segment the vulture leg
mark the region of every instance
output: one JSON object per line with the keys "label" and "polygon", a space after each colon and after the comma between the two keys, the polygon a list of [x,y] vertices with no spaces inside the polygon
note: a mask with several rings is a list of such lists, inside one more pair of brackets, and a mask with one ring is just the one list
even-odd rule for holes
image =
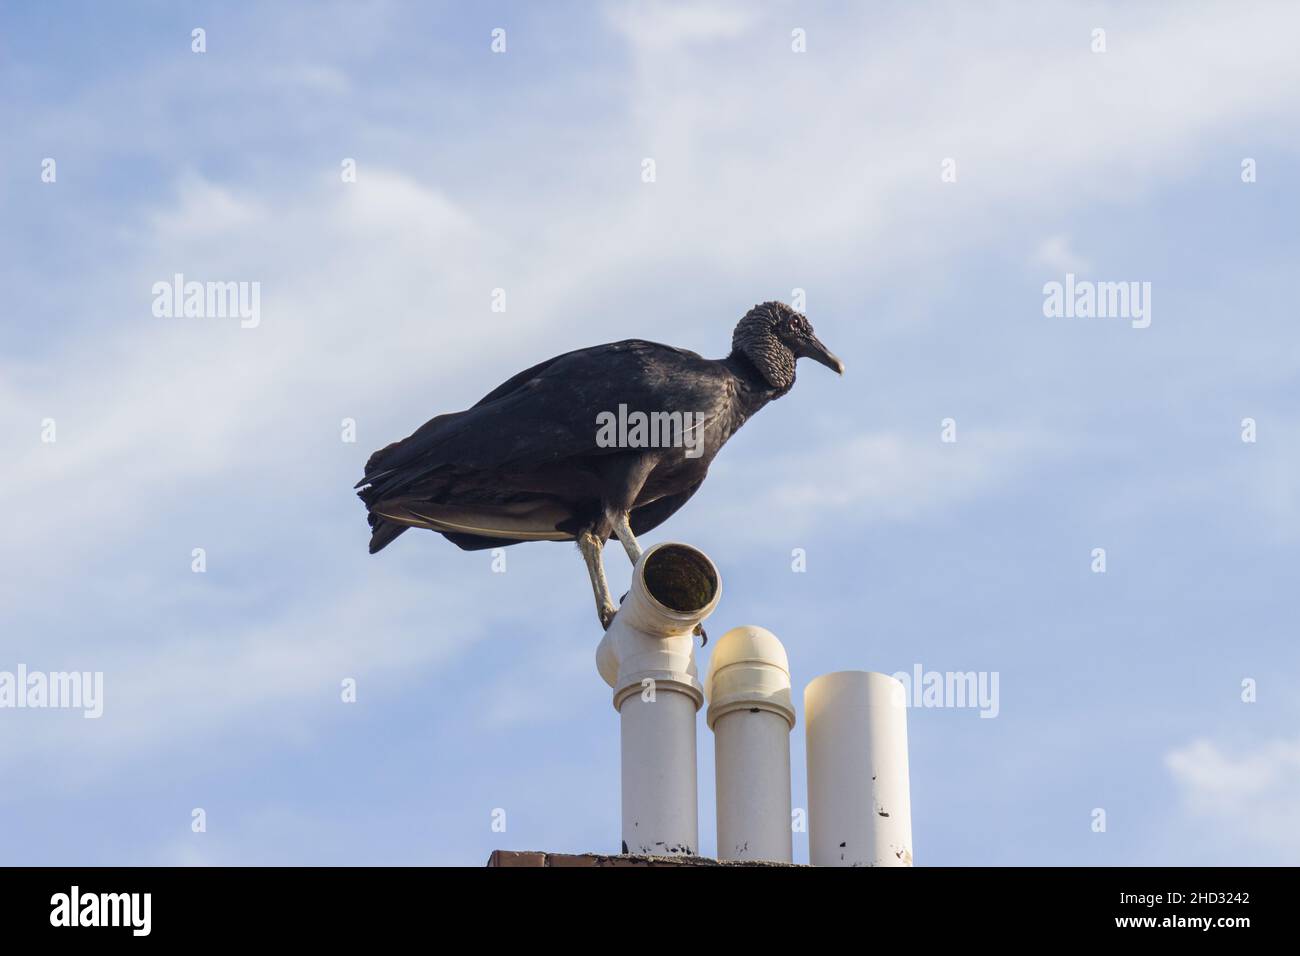
{"label": "vulture leg", "polygon": [[610,512],[609,518],[615,534],[624,547],[630,561],[635,566],[642,554],[642,550],[631,530],[628,512],[624,511]]}
{"label": "vulture leg", "polygon": [[610,593],[603,566],[602,552],[603,544],[597,536],[589,531],[585,531],[578,535],[578,546],[586,564],[593,588],[599,618],[603,628],[608,629],[617,610]]}

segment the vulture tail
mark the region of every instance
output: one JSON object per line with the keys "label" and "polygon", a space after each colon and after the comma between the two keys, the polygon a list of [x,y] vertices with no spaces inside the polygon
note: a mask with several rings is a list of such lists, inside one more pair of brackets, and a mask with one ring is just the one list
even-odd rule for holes
{"label": "vulture tail", "polygon": [[407,530],[408,526],[394,523],[372,513],[368,517],[372,532],[369,547],[369,553],[374,554],[381,550]]}
{"label": "vulture tail", "polygon": [[369,483],[376,477],[375,471],[376,461],[383,452],[375,453],[367,464],[367,476],[358,485],[366,485],[357,493],[368,509],[367,517],[372,534],[369,544],[369,553],[374,554],[381,550],[406,530],[408,526],[388,520],[368,510],[380,499],[379,490]]}

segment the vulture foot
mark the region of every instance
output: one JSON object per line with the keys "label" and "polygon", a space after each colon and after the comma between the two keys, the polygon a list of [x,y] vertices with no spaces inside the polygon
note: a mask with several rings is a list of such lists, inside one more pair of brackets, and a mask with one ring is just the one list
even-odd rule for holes
{"label": "vulture foot", "polygon": [[603,542],[589,531],[580,534],[577,539],[579,549],[587,566],[594,594],[598,615],[603,628],[607,630],[618,609],[613,602],[608,586],[603,566],[602,555]]}
{"label": "vulture foot", "polygon": [[598,605],[598,615],[603,629],[607,631],[619,609],[610,604],[605,605]]}

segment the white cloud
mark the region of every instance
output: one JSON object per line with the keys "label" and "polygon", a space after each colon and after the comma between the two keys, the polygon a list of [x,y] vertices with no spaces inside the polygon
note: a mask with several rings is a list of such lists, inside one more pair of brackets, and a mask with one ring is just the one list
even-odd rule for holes
{"label": "white cloud", "polygon": [[1090,262],[1073,251],[1069,237],[1064,235],[1054,235],[1042,241],[1034,254],[1033,263],[1058,273],[1072,272],[1078,274],[1085,274],[1091,270]]}
{"label": "white cloud", "polygon": [[184,242],[224,233],[237,235],[264,228],[268,225],[265,210],[256,202],[246,197],[236,195],[232,189],[218,185],[192,172],[183,177],[176,189],[176,202],[170,206],[158,209],[149,217],[156,239],[161,242]]}
{"label": "white cloud", "polygon": [[683,45],[737,37],[748,31],[756,20],[752,13],[742,5],[707,2],[646,2],[620,3],[606,7],[607,17],[611,25],[637,45],[658,50],[669,50]]}
{"label": "white cloud", "polygon": [[352,93],[353,85],[348,75],[342,70],[322,64],[302,63],[273,67],[270,76],[277,82],[299,87],[312,92],[335,96]]}
{"label": "white cloud", "polygon": [[[1020,478],[1031,463],[1058,449],[1059,442],[1040,432],[981,429],[960,430],[956,443],[942,443],[937,423],[931,440],[900,432],[851,435],[786,456],[765,461],[763,483],[748,497],[721,502],[714,517],[732,534],[759,533],[778,536],[843,525],[847,521],[863,524],[933,516]],[[756,513],[765,517],[759,524],[745,518]]]}
{"label": "white cloud", "polygon": [[1202,738],[1166,754],[1165,763],[1179,785],[1187,812],[1214,842],[1228,844],[1240,840],[1274,851],[1294,864],[1300,859],[1300,739],[1280,739],[1233,748]]}
{"label": "white cloud", "polygon": [[[996,16],[984,9],[953,5],[907,8],[893,17],[808,16],[809,53],[789,52],[789,14],[770,11],[706,52],[666,51],[652,29],[624,31],[635,68],[629,111],[636,121],[627,146],[657,160],[659,178],[637,233],[645,245],[682,254],[684,245],[737,271],[774,257],[885,271],[899,262],[925,276],[923,258],[1002,230],[1026,216],[1061,215],[1103,199],[1123,201],[1194,171],[1189,159],[1219,131],[1250,117],[1287,114],[1300,73],[1284,24],[1300,25],[1300,9],[1271,6],[1274,30],[1224,7],[1206,6],[1198,16],[1138,16],[1111,11],[1110,54],[1089,53],[1090,20],[1062,17],[1063,7],[1044,5]],[[940,162],[948,156],[957,160],[958,182],[940,183]]]}
{"label": "white cloud", "polygon": [[[64,768],[59,785],[169,751],[178,746],[200,752],[233,728],[256,733],[261,743],[298,738],[318,725],[330,708],[362,707],[381,698],[382,687],[451,660],[483,636],[491,618],[480,615],[469,588],[438,595],[440,613],[458,621],[456,629],[430,627],[423,612],[429,584],[392,571],[368,581],[364,588],[347,588],[327,599],[314,593],[280,601],[275,611],[252,625],[221,619],[209,624],[196,612],[183,633],[161,628],[136,643],[119,645],[110,652],[93,646],[93,622],[88,622],[90,645],[79,652],[79,659],[104,670],[103,716],[89,721],[76,711],[10,710],[0,722],[0,762],[14,769],[16,762],[57,763]],[[341,699],[343,678],[358,680],[358,704],[344,704]]]}

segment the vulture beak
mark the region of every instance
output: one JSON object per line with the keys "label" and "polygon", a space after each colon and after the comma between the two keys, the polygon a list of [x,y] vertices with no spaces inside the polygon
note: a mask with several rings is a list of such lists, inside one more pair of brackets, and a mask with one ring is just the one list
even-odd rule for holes
{"label": "vulture beak", "polygon": [[837,357],[814,335],[809,335],[803,343],[799,353],[800,357],[810,358],[841,375],[844,371],[844,363]]}

